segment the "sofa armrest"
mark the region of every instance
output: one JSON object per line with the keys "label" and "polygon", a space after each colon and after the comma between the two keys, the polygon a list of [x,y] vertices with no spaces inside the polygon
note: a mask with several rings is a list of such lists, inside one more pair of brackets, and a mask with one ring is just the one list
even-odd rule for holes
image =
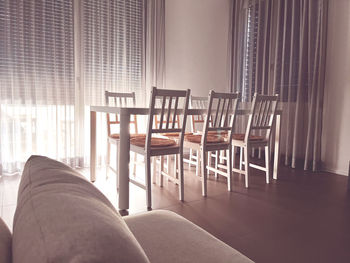
{"label": "sofa armrest", "polygon": [[157,210],[156,211],[148,212],[136,215],[124,217],[124,219],[136,238],[143,248],[146,254],[152,263],[162,262],[173,263],[178,262],[225,263],[234,262],[247,263],[252,261],[248,258],[193,223],[173,212]]}

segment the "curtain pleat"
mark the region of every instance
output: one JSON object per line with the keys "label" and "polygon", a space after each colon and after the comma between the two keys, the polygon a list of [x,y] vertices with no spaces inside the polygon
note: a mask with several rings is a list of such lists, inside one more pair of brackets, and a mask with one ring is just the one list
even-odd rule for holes
{"label": "curtain pleat", "polygon": [[[122,92],[136,92],[137,106],[146,106],[150,86],[164,87],[164,54],[165,0],[51,0],[40,1],[18,0],[2,0],[0,5],[0,174],[20,172],[27,158],[32,154],[41,154],[60,160],[74,167],[88,165],[90,146],[89,105],[104,105],[104,90]],[[98,164],[104,164],[106,138],[106,129],[98,129],[97,140]],[[97,127],[106,127],[106,121],[102,115],[97,117]]]}
{"label": "curtain pleat", "polygon": [[281,147],[285,157],[285,164],[294,167],[301,166],[307,169],[317,170],[320,164],[322,116],[324,81],[327,14],[328,0],[292,0],[288,1],[272,0],[237,0],[231,2],[231,7],[229,39],[228,83],[231,90],[241,92],[243,101],[250,101],[254,92],[265,94],[280,94],[281,105],[283,109],[282,122],[282,142]]}
{"label": "curtain pleat", "polygon": [[4,0],[0,2],[0,140],[0,174],[12,174],[20,171],[26,159],[32,154],[43,154],[74,166],[78,163],[74,148],[74,97],[74,55],[73,32],[73,2],[64,0],[30,1],[20,0],[16,1]]}
{"label": "curtain pleat", "polygon": [[[148,95],[152,86],[159,88],[165,88],[165,0],[147,0],[146,3],[146,9],[145,24],[146,28],[145,33],[144,59],[143,72],[143,76],[144,84]],[[146,105],[148,106],[148,102]]]}

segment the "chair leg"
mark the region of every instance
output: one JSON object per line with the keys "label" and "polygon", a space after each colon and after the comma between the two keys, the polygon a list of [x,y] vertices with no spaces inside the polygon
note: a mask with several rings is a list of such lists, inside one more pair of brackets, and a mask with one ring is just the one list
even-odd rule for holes
{"label": "chair leg", "polygon": [[117,152],[116,157],[116,176],[117,190],[119,190],[119,159],[120,149],[118,141],[116,144],[116,154]]}
{"label": "chair leg", "polygon": [[108,179],[108,175],[110,163],[110,144],[107,139],[107,145],[106,160],[106,179]]}
{"label": "chair leg", "polygon": [[206,151],[203,149],[201,149],[201,159],[202,175],[202,194],[203,196],[207,196],[207,178],[206,161]]}
{"label": "chair leg", "polygon": [[[170,157],[168,154],[166,157],[167,162],[166,160],[167,164],[167,173],[169,176],[170,172]],[[168,183],[170,181],[168,178]]]}
{"label": "chair leg", "polygon": [[200,168],[201,170],[200,165],[200,159],[201,157],[198,150],[196,152],[197,159],[196,162],[196,176],[200,176]]}
{"label": "chair leg", "polygon": [[160,187],[163,187],[163,181],[164,177],[162,173],[164,170],[164,158],[162,155],[160,158],[160,168],[159,183]]}
{"label": "chair leg", "polygon": [[231,158],[232,164],[231,164],[234,169],[235,165],[235,147],[233,144],[231,147]]}
{"label": "chair leg", "polygon": [[180,180],[179,193],[179,197],[180,201],[183,201],[184,199],[184,169],[183,156],[183,152],[180,152],[179,157],[179,162],[178,160],[179,168],[179,174]]}
{"label": "chair leg", "polygon": [[244,151],[243,147],[240,147],[240,157],[239,170],[242,170],[243,154],[243,149]]}
{"label": "chair leg", "polygon": [[227,158],[226,162],[227,166],[227,179],[228,187],[228,191],[232,191],[232,149],[230,146],[229,148],[226,152]]}
{"label": "chair leg", "polygon": [[191,168],[191,162],[193,158],[193,154],[192,149],[190,149],[189,157],[189,161],[188,164],[190,170]]}
{"label": "chair leg", "polygon": [[249,150],[251,150],[247,147],[249,146],[245,147],[244,148],[244,154],[245,166],[244,164],[245,168],[245,187],[248,188],[248,184],[249,170]]}
{"label": "chair leg", "polygon": [[156,184],[156,167],[157,157],[154,157],[150,160],[152,160],[152,183],[155,184]]}
{"label": "chair leg", "polygon": [[177,154],[175,154],[174,157],[174,178],[178,179],[178,173],[177,168],[178,170],[177,164],[178,166],[178,161]]}
{"label": "chair leg", "polygon": [[[211,157],[212,153],[213,152],[208,152],[207,158],[208,162],[207,163],[209,167],[211,167],[211,163],[212,159],[211,161],[212,157],[211,159],[212,155]],[[208,173],[208,176],[210,176],[210,170]]]}
{"label": "chair leg", "polygon": [[145,165],[146,187],[146,196],[147,208],[151,208],[152,204],[151,193],[151,184],[152,186],[151,179],[151,157],[147,155],[145,159],[146,159]]}
{"label": "chair leg", "polygon": [[265,156],[266,172],[266,183],[269,184],[270,170],[270,155],[269,146],[267,146],[269,145],[265,146]]}
{"label": "chair leg", "polygon": [[134,159],[133,162],[134,160],[133,169],[133,176],[135,177],[136,176],[136,172],[137,158],[137,154],[135,151],[134,155]]}
{"label": "chair leg", "polygon": [[[218,151],[216,151],[215,160],[215,170],[216,170],[218,170],[218,164],[220,156],[220,152]],[[215,177],[217,181],[218,178],[218,173],[215,171]]]}

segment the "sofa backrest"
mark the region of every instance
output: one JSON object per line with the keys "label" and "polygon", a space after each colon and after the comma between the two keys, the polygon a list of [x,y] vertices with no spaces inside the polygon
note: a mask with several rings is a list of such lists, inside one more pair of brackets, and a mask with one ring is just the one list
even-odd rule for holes
{"label": "sofa backrest", "polygon": [[11,257],[12,253],[11,248],[12,238],[11,233],[4,221],[0,218],[0,263],[10,263],[12,262]]}
{"label": "sofa backrest", "polygon": [[99,190],[76,171],[61,163],[42,156],[32,156],[26,163],[19,188],[17,208],[15,214],[13,228],[13,262],[32,262],[36,263],[47,262],[149,262],[148,258],[120,215],[113,206]]}

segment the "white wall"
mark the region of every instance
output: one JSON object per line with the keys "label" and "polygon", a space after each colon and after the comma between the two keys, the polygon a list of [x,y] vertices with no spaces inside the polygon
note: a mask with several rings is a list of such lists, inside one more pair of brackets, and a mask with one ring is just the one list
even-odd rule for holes
{"label": "white wall", "polygon": [[325,170],[331,171],[340,174],[347,174],[350,157],[350,0],[329,0],[328,35],[327,52],[326,77],[324,99],[324,116],[323,120],[322,149],[322,159]]}
{"label": "white wall", "polygon": [[226,79],[227,71],[227,45],[229,17],[229,0],[166,0],[165,29],[166,87],[169,89],[176,88],[192,90],[192,95],[199,96],[207,96],[211,88],[220,91],[227,91],[227,83]]}

